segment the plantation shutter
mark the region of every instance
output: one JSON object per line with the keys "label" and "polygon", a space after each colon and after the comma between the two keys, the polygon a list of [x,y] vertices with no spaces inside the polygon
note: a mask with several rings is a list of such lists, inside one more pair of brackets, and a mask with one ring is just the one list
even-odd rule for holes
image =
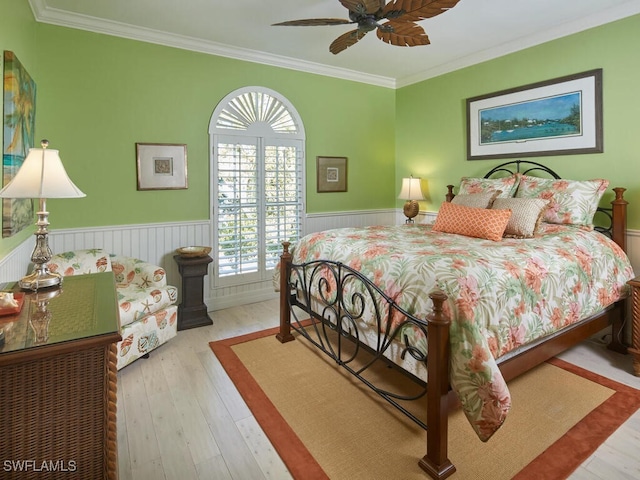
{"label": "plantation shutter", "polygon": [[216,127],[213,137],[214,202],[214,244],[217,256],[215,267],[218,284],[236,284],[270,279],[273,269],[278,263],[283,241],[295,241],[301,236],[304,207],[304,142],[293,118],[283,103],[267,93],[251,91],[235,96],[220,109],[218,116],[214,118]]}
{"label": "plantation shutter", "polygon": [[281,140],[279,144],[267,145],[265,151],[265,200],[264,207],[266,252],[265,261],[267,269],[273,269],[278,263],[283,241],[295,241],[300,237],[302,221],[303,206],[302,202],[303,188],[302,163],[303,155],[301,141],[285,142]]}

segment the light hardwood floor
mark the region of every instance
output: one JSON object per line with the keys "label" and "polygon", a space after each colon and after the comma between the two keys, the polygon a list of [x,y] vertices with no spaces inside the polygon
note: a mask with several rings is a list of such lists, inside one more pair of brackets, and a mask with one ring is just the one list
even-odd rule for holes
{"label": "light hardwood floor", "polygon": [[[208,342],[268,328],[278,325],[278,302],[273,300],[209,313],[214,325],[179,332],[178,336],[152,352],[149,359],[140,359],[118,373],[118,447],[120,480],[187,480],[191,479],[226,480],[292,479],[287,470],[209,347]],[[569,478],[575,480],[619,480],[640,478],[640,412],[636,413]],[[631,374],[631,358],[608,351],[595,337],[563,354],[565,360],[640,389],[640,379]]]}

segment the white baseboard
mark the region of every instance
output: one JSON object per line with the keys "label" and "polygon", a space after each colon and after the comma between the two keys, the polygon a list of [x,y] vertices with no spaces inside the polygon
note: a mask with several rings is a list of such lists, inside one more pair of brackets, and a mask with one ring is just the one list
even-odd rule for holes
{"label": "white baseboard", "polygon": [[214,298],[212,297],[205,301],[209,311],[221,310],[223,309],[269,300],[278,299],[279,293],[274,291],[273,287],[262,287],[264,288],[251,290],[250,293],[242,292],[238,292],[231,294],[222,295]]}

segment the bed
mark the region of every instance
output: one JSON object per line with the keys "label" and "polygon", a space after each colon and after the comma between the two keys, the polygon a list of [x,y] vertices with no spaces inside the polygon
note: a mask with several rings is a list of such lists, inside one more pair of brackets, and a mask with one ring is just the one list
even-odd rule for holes
{"label": "bed", "polygon": [[[610,208],[597,207],[608,186],[607,180],[565,181],[549,168],[534,162],[517,161],[501,164],[481,178],[462,178],[456,195],[451,186],[433,224],[412,224],[339,229],[310,234],[292,246],[286,241],[274,282],[280,291],[280,330],[277,337],[280,342],[292,341],[296,331],[426,430],[427,450],[419,464],[432,478],[445,478],[456,471],[447,454],[447,420],[450,407],[460,405],[480,440],[487,441],[506,419],[511,404],[507,381],[611,325],[611,349],[627,352],[620,340],[629,288],[626,282],[635,276],[625,252],[626,205],[623,188],[617,188]],[[368,373],[381,362],[415,381],[417,388],[408,395],[373,382]],[[404,405],[426,396],[426,422]]]}

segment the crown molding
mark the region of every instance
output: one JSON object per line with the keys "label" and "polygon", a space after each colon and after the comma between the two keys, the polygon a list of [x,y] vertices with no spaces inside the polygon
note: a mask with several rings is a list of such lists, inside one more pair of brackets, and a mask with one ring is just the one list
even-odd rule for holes
{"label": "crown molding", "polygon": [[197,52],[299,71],[395,89],[396,81],[392,78],[367,74],[353,70],[332,67],[312,62],[227,45],[169,33],[132,25],[64,11],[46,6],[45,0],[29,0],[36,21],[42,23],[88,31]]}
{"label": "crown molding", "polygon": [[413,84],[544,43],[622,19],[640,13],[640,1],[631,0],[615,8],[556,26],[529,36],[450,61],[414,75],[410,75],[399,79],[362,73],[354,70],[338,68],[288,57],[271,54],[159,31],[84,15],[72,13],[48,7],[45,0],[28,0],[36,21],[49,24],[83,30],[202,53],[299,71],[395,89]]}
{"label": "crown molding", "polygon": [[517,40],[475,53],[452,61],[414,75],[409,76],[396,80],[396,88],[400,88],[480,63],[551,41],[632,16],[640,13],[640,2],[636,0],[631,0],[627,2],[609,10],[588,16],[575,21],[565,23]]}

